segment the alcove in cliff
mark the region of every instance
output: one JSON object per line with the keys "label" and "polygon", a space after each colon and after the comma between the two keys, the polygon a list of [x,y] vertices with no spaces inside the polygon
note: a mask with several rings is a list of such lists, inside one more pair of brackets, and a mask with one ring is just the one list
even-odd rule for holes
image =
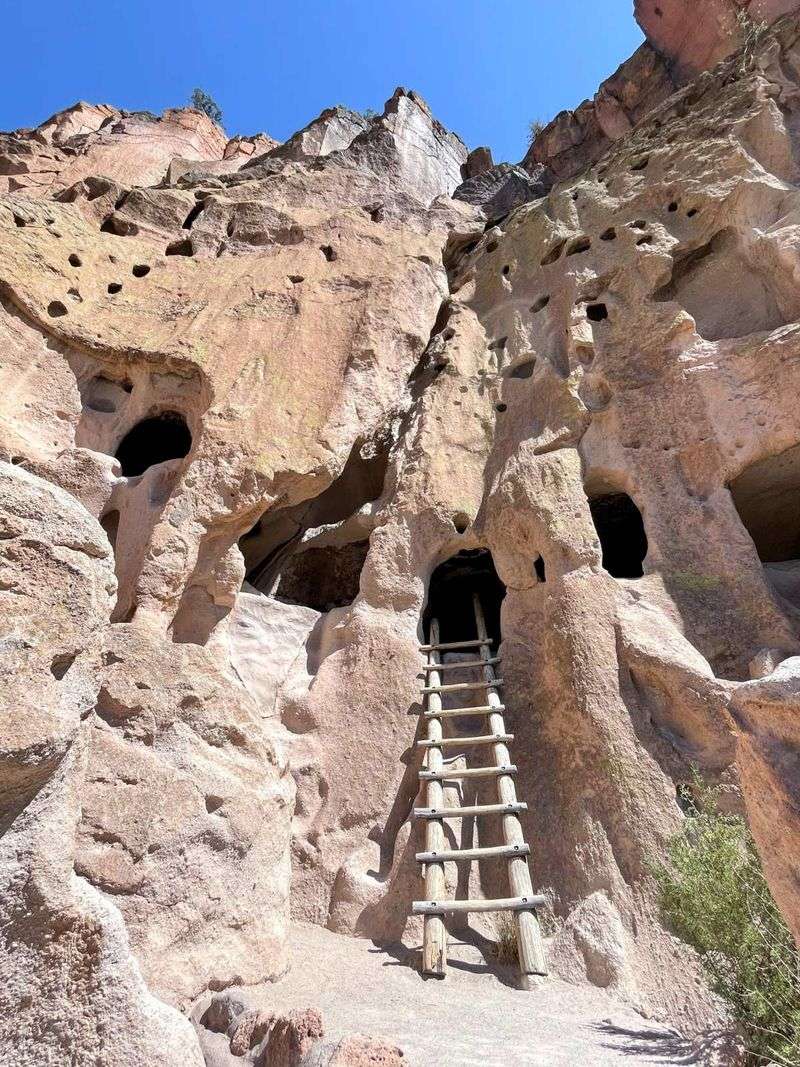
{"label": "alcove in cliff", "polygon": [[136,424],[124,437],[117,448],[116,457],[121,464],[123,477],[133,477],[140,475],[151,466],[173,459],[185,457],[192,447],[192,435],[183,416],[176,411],[165,411],[160,414],[149,417]]}
{"label": "alcove in cliff", "polygon": [[762,562],[766,564],[800,560],[800,444],[778,454],[759,460],[748,467],[729,483],[729,488],[738,514],[751,537]]}
{"label": "alcove in cliff", "polygon": [[423,616],[424,631],[427,638],[431,618],[438,619],[440,627],[440,641],[444,643],[477,639],[472,595],[477,592],[480,596],[489,636],[498,644],[501,637],[500,622],[501,606],[506,590],[496,571],[491,554],[487,549],[461,551],[435,568],[430,579],[427,604]]}
{"label": "alcove in cliff", "polygon": [[334,608],[346,606],[354,601],[359,591],[361,573],[369,548],[369,540],[365,539],[341,545],[310,547],[291,556],[281,570],[275,594],[278,599],[291,603],[310,607],[320,612],[326,612]]}
{"label": "alcove in cliff", "polygon": [[601,544],[603,568],[614,578],[636,579],[643,576],[643,562],[649,548],[641,513],[632,499],[626,493],[606,490],[589,492],[589,503],[592,519]]}
{"label": "alcove in cliff", "polygon": [[246,582],[263,593],[288,602],[326,611],[352,603],[359,591],[360,576],[368,550],[369,525],[361,522],[357,513],[381,495],[388,463],[388,442],[356,442],[340,476],[318,496],[289,508],[266,512],[238,542],[246,567]]}

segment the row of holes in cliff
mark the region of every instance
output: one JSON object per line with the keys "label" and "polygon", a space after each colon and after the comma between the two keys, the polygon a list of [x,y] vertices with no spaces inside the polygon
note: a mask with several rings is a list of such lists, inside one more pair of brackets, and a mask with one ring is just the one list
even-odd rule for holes
{"label": "row of holes in cliff", "polygon": [[[592,238],[586,233],[571,239],[564,238],[556,241],[541,259],[540,266],[544,268],[548,267],[564,258],[588,252],[592,246]],[[484,245],[479,239],[468,243],[461,251],[461,257],[470,257],[473,253],[492,254],[500,248],[500,242],[497,236],[490,236]],[[618,238],[617,225],[624,225],[635,232],[649,230],[649,224],[644,219],[635,219],[623,224],[609,225],[599,236],[600,240],[606,242],[614,241]],[[667,215],[677,215],[681,208],[680,199],[669,199],[665,210]],[[646,246],[652,244],[654,235],[650,232],[645,232],[636,238],[636,246]],[[465,282],[467,275],[453,277],[451,292],[457,292]],[[649,159],[645,158],[631,164],[631,171],[640,171],[646,168]],[[504,263],[500,269],[501,277],[508,279],[512,273],[512,264]],[[692,206],[685,211],[685,218],[693,219],[699,214],[699,208]],[[578,201],[579,193],[576,189],[572,194],[573,201]],[[534,305],[530,311],[535,312],[540,309]],[[500,225],[496,221],[491,228],[495,229]]]}

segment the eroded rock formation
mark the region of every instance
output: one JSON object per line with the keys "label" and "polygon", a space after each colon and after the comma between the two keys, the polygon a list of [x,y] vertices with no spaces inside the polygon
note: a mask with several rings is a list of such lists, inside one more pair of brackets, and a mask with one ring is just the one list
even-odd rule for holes
{"label": "eroded rock formation", "polygon": [[[661,927],[649,870],[682,817],[675,791],[697,765],[749,816],[777,902],[800,935],[798,780],[800,423],[797,419],[800,24],[785,16],[751,56],[735,55],[677,91],[677,55],[655,36],[645,45],[591,106],[597,130],[560,149],[552,126],[523,171],[468,152],[413,93],[398,90],[374,120],[333,108],[280,146],[267,137],[230,140],[196,111],[170,112],[159,120],[81,104],[2,144],[8,191],[0,198],[1,396],[0,589],[4,710],[0,858],[5,926],[4,1044],[18,1064],[44,1063],[43,1046],[85,1063],[202,1063],[201,1049],[182,1012],[208,991],[277,978],[286,970],[289,915],[386,942],[415,936],[409,903],[418,892],[415,827],[419,643],[432,574],[458,552],[489,552],[504,598],[495,607],[534,884],[551,892],[558,929],[550,949],[558,973],[615,991],[640,1007],[691,1029],[716,1015],[690,951]],[[475,869],[470,894],[504,895],[503,869]]]}

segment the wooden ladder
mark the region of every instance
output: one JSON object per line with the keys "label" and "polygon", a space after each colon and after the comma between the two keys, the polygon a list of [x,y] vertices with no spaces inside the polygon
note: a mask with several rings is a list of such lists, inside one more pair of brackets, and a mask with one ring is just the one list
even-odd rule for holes
{"label": "wooden ladder", "polygon": [[[533,986],[532,977],[547,975],[545,952],[536,909],[545,903],[545,897],[534,895],[527,860],[530,849],[523,836],[519,815],[528,805],[518,802],[513,777],[517,769],[512,763],[507,745],[514,737],[506,731],[503,715],[505,708],[497,692],[503,681],[494,673],[500,657],[493,656],[479,595],[473,595],[477,640],[440,643],[438,619],[430,620],[429,644],[420,647],[427,655],[423,718],[427,727],[427,738],[416,743],[427,752],[427,764],[418,774],[426,784],[426,807],[414,809],[414,817],[426,820],[426,850],[415,857],[423,865],[426,900],[413,902],[413,913],[424,915],[423,972],[442,977],[446,972],[447,936],[444,915],[473,912],[510,912],[514,914],[519,962],[525,988]],[[478,860],[497,856],[507,860],[512,897],[501,899],[445,900],[445,863]],[[479,817],[501,814],[504,845],[463,849],[447,849],[443,820],[473,816]],[[444,781],[495,778],[498,803],[448,808],[444,806]],[[492,746],[493,764],[452,771],[444,766],[443,749]],[[477,736],[443,737],[442,720],[449,717],[487,715],[489,732]],[[486,701],[482,706],[442,709],[442,693],[485,689]],[[442,684],[442,671],[481,667],[484,681]],[[459,663],[441,664],[441,652],[477,649],[480,658]]]}

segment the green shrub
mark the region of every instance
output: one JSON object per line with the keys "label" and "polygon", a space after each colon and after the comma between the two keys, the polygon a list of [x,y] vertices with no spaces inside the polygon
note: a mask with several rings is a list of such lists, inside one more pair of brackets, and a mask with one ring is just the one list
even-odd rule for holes
{"label": "green shrub", "polygon": [[769,891],[752,837],[742,817],[720,812],[716,803],[719,790],[706,787],[696,775],[692,788],[681,792],[687,817],[682,829],[672,838],[668,848],[669,861],[653,869],[660,887],[661,909],[675,932],[698,951],[713,990],[727,1002],[742,1035],[750,1065],[773,1063],[793,1067],[800,1063],[800,956],[791,935]]}
{"label": "green shrub", "polygon": [[203,90],[199,88],[195,88],[192,93],[189,102],[191,107],[203,112],[217,124],[221,126],[223,115],[222,111],[214,99]]}

